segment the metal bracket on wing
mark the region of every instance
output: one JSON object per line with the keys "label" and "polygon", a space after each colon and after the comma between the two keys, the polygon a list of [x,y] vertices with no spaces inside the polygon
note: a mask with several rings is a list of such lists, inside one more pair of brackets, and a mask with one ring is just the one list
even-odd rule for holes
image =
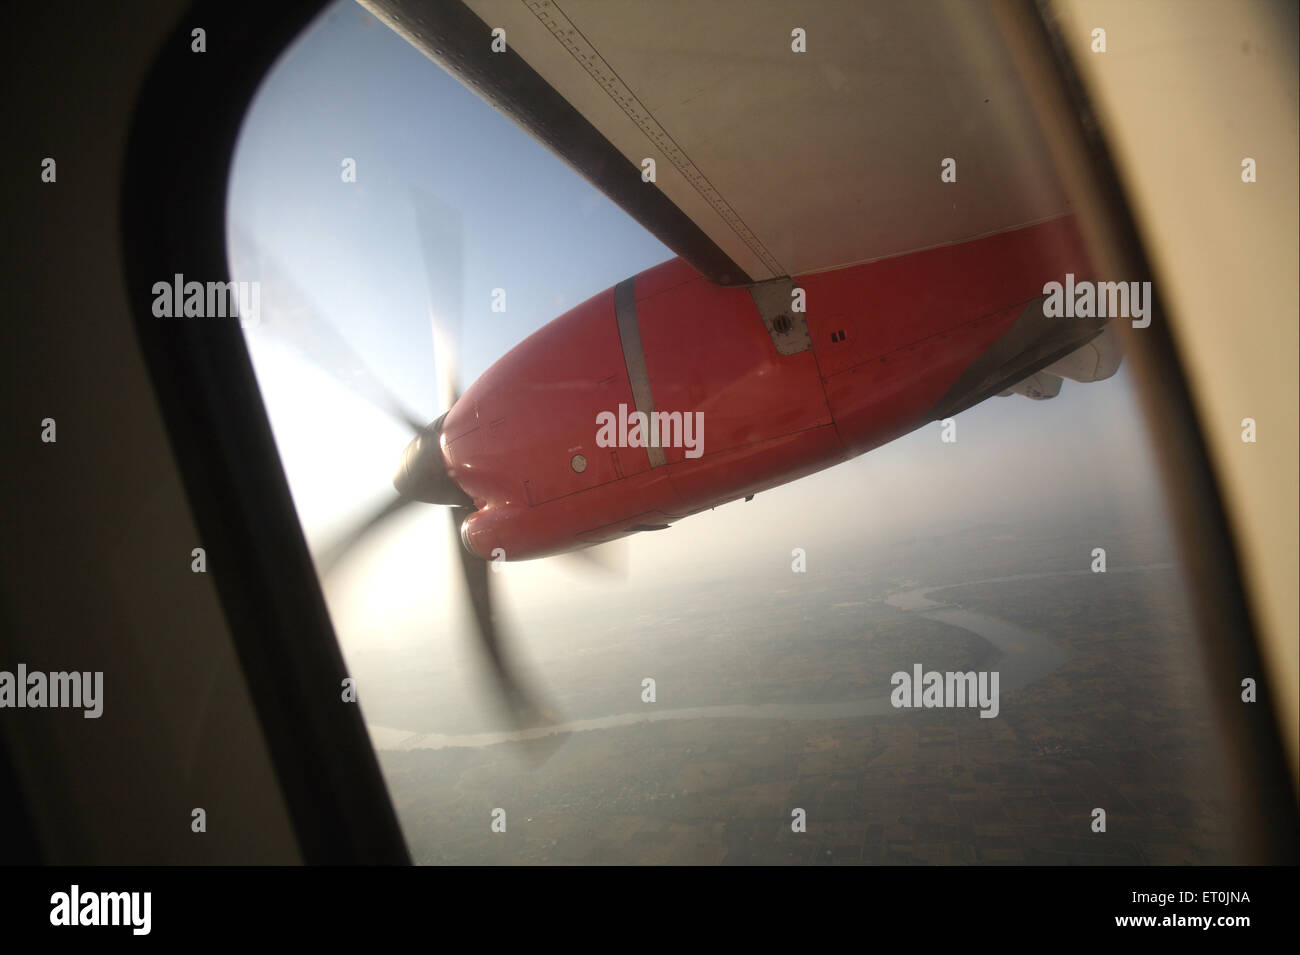
{"label": "metal bracket on wing", "polygon": [[791,278],[780,278],[750,285],[748,289],[777,350],[780,355],[792,355],[808,350],[812,344],[805,313],[792,310],[792,297],[795,286]]}

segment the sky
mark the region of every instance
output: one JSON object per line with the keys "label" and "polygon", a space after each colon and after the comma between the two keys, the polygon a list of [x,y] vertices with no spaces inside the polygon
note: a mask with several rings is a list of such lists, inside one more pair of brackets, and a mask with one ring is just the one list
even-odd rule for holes
{"label": "sky", "polygon": [[[230,177],[228,235],[236,279],[258,278],[252,262],[273,261],[389,389],[426,421],[440,414],[425,278],[411,208],[413,188],[456,210],[464,229],[459,371],[465,386],[525,336],[598,292],[673,256],[667,248],[549,152],[353,2],[332,5],[281,58],[245,119]],[[834,568],[838,555],[857,548],[887,548],[891,541],[996,522],[1124,520],[1126,514],[1148,516],[1160,506],[1144,425],[1127,373],[1102,383],[1065,385],[1056,399],[994,398],[958,417],[958,442],[944,445],[937,422],[829,471],[632,539],[627,579],[592,576],[554,559],[511,564],[499,575],[505,611],[523,637],[530,611],[580,612],[584,593],[670,601],[674,589],[747,574],[766,581],[790,573],[791,549],[807,550],[809,575]],[[410,433],[311,363],[301,343],[279,336],[271,302],[263,302],[264,322],[246,331],[251,354],[301,522],[315,552],[362,514],[393,495],[390,479]],[[458,617],[459,585],[448,564],[453,544],[441,508],[416,506],[392,521],[324,583],[344,655],[430,640],[444,647],[466,626]],[[505,313],[490,310],[493,288],[508,292]],[[340,174],[345,157],[356,162],[356,183],[344,183]],[[1080,541],[1081,562],[1096,542]]]}

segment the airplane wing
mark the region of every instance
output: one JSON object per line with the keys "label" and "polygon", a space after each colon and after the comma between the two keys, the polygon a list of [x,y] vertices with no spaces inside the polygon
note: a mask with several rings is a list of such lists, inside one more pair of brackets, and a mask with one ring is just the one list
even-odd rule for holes
{"label": "airplane wing", "polygon": [[[796,11],[774,0],[665,0],[653,3],[608,3],[603,0],[360,0],[370,11],[543,143],[704,275],[718,284],[743,284],[826,270],[997,233],[1063,215],[1070,207],[989,9],[963,0],[911,4],[829,0]],[[954,182],[940,181],[946,160],[953,160]]]}

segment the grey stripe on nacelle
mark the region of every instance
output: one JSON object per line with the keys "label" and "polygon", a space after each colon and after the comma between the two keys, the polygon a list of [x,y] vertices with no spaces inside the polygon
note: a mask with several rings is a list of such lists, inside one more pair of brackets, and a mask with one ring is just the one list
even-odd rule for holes
{"label": "grey stripe on nacelle", "polygon": [[[634,277],[618,283],[615,288],[615,302],[616,320],[627,372],[636,410],[645,414],[649,420],[654,411],[654,404],[643,350],[640,337],[634,289]],[[656,443],[646,448],[650,466],[654,468],[666,464],[663,448]]]}

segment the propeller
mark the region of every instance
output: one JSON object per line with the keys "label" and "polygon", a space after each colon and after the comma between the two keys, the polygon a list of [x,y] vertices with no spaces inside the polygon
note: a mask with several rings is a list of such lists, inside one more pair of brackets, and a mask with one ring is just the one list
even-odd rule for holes
{"label": "propeller", "polygon": [[399,496],[385,502],[379,507],[365,516],[339,538],[331,542],[318,556],[318,563],[323,574],[331,574],[342,562],[355,546],[367,537],[379,526],[414,502],[412,498]]}
{"label": "propeller", "polygon": [[266,304],[256,327],[282,346],[304,357],[384,413],[417,433],[423,426],[423,419],[413,413],[385,387],[353,349],[321,314],[301,289],[265,248],[243,229],[236,227],[231,231],[242,257],[233,273],[257,275]]}
{"label": "propeller", "polygon": [[[258,327],[312,361],[384,413],[408,426],[414,435],[402,453],[392,482],[397,496],[384,501],[316,555],[322,574],[334,573],[361,542],[397,514],[418,502],[447,506],[452,537],[472,614],[475,635],[504,708],[517,730],[531,730],[558,722],[552,712],[537,703],[534,694],[526,689],[513,670],[495,611],[488,564],[461,544],[461,525],[475,509],[472,499],[451,478],[441,451],[442,424],[460,396],[458,361],[461,306],[461,224],[457,212],[422,192],[412,189],[410,199],[424,272],[428,311],[434,347],[434,362],[443,414],[426,425],[390,393],[264,249],[239,229],[234,231],[238,243],[259,263],[247,272],[261,277],[264,320]],[[537,761],[545,759],[560,741],[559,735],[526,736],[525,751]]]}

